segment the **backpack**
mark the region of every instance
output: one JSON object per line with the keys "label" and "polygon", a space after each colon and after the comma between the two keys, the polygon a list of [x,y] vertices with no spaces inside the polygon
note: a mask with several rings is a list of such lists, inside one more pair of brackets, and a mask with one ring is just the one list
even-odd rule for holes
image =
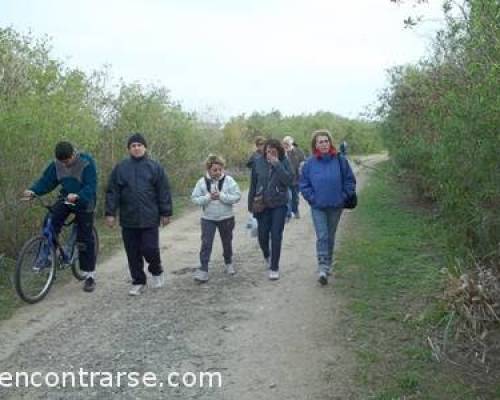
{"label": "backpack", "polygon": [[[218,182],[218,191],[220,192],[222,189],[224,181],[226,176],[222,177]],[[207,190],[207,192],[210,192],[211,187],[211,183],[209,179],[205,176],[205,182]]]}

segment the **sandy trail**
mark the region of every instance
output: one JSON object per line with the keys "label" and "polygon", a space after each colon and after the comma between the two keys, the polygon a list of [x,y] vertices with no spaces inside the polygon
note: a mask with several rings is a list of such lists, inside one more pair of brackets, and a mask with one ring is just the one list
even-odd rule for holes
{"label": "sandy trail", "polygon": [[[315,238],[308,208],[301,202],[302,218],[286,225],[281,265],[281,280],[269,282],[256,240],[248,235],[245,226],[247,215],[245,198],[236,208],[236,226],[234,244],[237,275],[231,278],[223,273],[220,240],[216,238],[208,284],[199,285],[191,280],[191,269],[197,265],[200,240],[199,211],[190,212],[164,229],[161,234],[162,257],[167,270],[167,285],[159,290],[149,290],[137,298],[129,298],[125,255],[122,250],[98,266],[98,286],[94,294],[83,293],[79,283],[55,284],[46,299],[39,304],[23,307],[9,320],[0,324],[0,373],[21,371],[49,373],[88,371],[116,373],[120,371],[144,373],[153,371],[158,377],[157,387],[128,387],[126,379],[113,387],[48,388],[44,385],[38,388],[0,388],[0,398],[7,399],[260,399],[356,399],[356,392],[352,384],[354,361],[339,327],[345,311],[335,289],[335,283],[322,287],[316,282],[314,249]],[[189,372],[198,373],[202,371],[221,372],[222,387],[207,388],[198,386],[192,387],[169,387],[167,375],[172,372]],[[349,212],[345,212],[340,226],[338,244],[342,247],[342,232],[349,227]],[[375,165],[384,156],[372,156],[362,159],[365,165]],[[362,187],[366,177],[366,169],[357,170],[358,188]]]}

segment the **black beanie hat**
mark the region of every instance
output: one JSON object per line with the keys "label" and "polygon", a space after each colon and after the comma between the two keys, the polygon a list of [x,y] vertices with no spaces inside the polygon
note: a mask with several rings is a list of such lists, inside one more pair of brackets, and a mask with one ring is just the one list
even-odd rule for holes
{"label": "black beanie hat", "polygon": [[129,138],[127,144],[127,148],[130,148],[131,144],[134,143],[140,143],[147,147],[147,144],[145,139],[142,134],[138,133],[133,133]]}

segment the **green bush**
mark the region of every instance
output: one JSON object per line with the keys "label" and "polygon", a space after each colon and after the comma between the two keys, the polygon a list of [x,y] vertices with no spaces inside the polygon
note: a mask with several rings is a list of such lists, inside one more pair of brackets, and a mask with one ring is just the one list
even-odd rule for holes
{"label": "green bush", "polygon": [[449,230],[451,254],[462,256],[470,254],[498,261],[500,253],[500,216],[498,212],[500,201],[500,159],[497,154],[500,144],[498,129],[500,124],[500,3],[495,0],[467,0],[462,14],[457,14],[448,1],[444,3],[448,26],[437,35],[432,56],[416,65],[395,68],[390,72],[391,82],[390,86],[381,98],[379,114],[383,119],[382,127],[384,140],[396,164],[415,180],[417,188],[424,194],[437,202],[444,223],[453,228]]}

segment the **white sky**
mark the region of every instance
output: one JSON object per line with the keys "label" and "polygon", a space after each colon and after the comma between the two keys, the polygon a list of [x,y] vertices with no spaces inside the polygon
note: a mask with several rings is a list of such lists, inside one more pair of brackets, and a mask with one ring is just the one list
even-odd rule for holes
{"label": "white sky", "polygon": [[[377,91],[385,87],[387,67],[417,61],[425,52],[441,17],[440,0],[430,0],[431,5],[421,6],[415,10],[409,5],[400,7],[386,0],[176,0],[0,0],[0,27],[10,26],[25,34],[30,28],[35,36],[49,35],[54,49],[52,55],[87,72],[110,63],[112,76],[130,82],[151,83],[169,88],[173,99],[180,102],[185,109],[225,117],[245,112],[279,110],[287,115],[314,112],[319,110],[330,111],[349,117],[355,117],[376,100]],[[414,31],[403,29],[403,18],[420,12],[432,20]]]}

